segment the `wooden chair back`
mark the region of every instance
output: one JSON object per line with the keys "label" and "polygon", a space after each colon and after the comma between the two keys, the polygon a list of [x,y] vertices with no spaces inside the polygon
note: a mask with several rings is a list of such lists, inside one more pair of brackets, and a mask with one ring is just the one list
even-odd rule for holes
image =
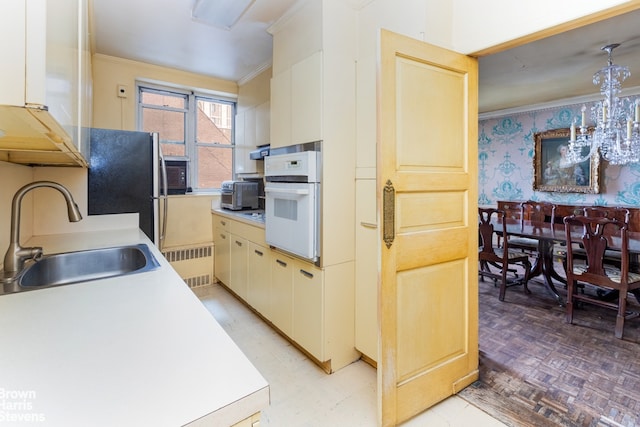
{"label": "wooden chair back", "polygon": [[530,201],[521,202],[521,208],[522,212],[521,217],[537,222],[548,222],[552,223],[556,222],[556,210],[557,206],[554,204],[549,202],[535,201]]}
{"label": "wooden chair back", "polygon": [[[628,249],[627,225],[615,219],[603,217],[590,217],[573,215],[564,218],[566,238],[567,242],[571,241],[576,242],[575,234],[579,229],[583,233],[577,242],[581,244],[586,255],[586,268],[579,280],[602,286],[617,287],[606,273],[604,266],[604,255],[610,244],[611,236],[619,236],[621,244],[622,262]],[[568,275],[575,275],[574,267],[573,245],[567,245],[567,259]],[[622,265],[621,271],[628,266]]]}
{"label": "wooden chair back", "polygon": [[591,206],[589,207],[584,207],[583,212],[584,216],[588,217],[599,218],[604,218],[615,219],[627,225],[627,229],[630,221],[630,213],[629,209],[621,207],[595,206]]}
{"label": "wooden chair back", "polygon": [[[502,236],[506,236],[506,224],[505,220],[506,216],[505,211],[492,208],[479,208],[479,245],[480,251],[479,253],[480,259],[485,261],[500,262],[504,261],[507,254],[507,248],[503,247],[503,254],[500,255],[496,254],[494,246],[494,235],[496,231],[500,233]],[[491,222],[494,217],[500,220],[502,226],[497,231]],[[507,239],[504,239],[504,244],[508,245]]]}

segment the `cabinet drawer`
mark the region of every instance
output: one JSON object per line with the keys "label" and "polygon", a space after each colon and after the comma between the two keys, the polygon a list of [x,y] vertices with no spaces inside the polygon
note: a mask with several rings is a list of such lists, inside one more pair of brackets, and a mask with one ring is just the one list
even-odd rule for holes
{"label": "cabinet drawer", "polygon": [[247,224],[243,222],[235,221],[231,221],[229,230],[234,234],[241,236],[254,243],[266,246],[265,239],[265,229],[258,226],[254,226]]}
{"label": "cabinet drawer", "polygon": [[231,227],[230,226],[231,220],[225,217],[218,215],[213,214],[213,226],[214,232],[217,228],[219,230],[230,231]]}

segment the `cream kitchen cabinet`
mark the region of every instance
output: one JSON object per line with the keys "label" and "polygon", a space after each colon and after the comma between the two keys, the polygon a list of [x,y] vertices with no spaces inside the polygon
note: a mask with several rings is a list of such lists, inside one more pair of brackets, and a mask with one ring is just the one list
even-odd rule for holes
{"label": "cream kitchen cabinet", "polygon": [[235,166],[236,173],[255,173],[260,172],[260,164],[255,160],[251,160],[249,156],[250,152],[256,149],[256,147],[268,144],[270,140],[270,136],[269,132],[270,126],[270,104],[268,100],[258,105],[246,108],[236,114],[236,134],[235,141],[236,145]]}
{"label": "cream kitchen cabinet", "polygon": [[322,140],[322,52],[318,51],[293,65],[272,78],[271,85],[272,107],[271,144],[273,148]]}
{"label": "cream kitchen cabinet", "polygon": [[356,251],[355,274],[355,347],[373,361],[377,361],[378,332],[377,305],[378,300],[377,281],[377,250],[378,230],[376,220],[376,179],[357,179],[356,184]]}
{"label": "cream kitchen cabinet", "polygon": [[294,262],[293,258],[274,251],[272,258],[271,267],[271,287],[270,304],[271,317],[269,320],[281,331],[289,337],[293,338],[293,288]]}
{"label": "cream kitchen cabinet", "polygon": [[314,267],[313,265],[296,261],[294,264],[293,283],[293,339],[316,358],[321,361],[324,361],[323,342],[324,333],[323,322],[323,274],[322,270]]}
{"label": "cream kitchen cabinet", "polygon": [[88,130],[91,125],[91,88],[90,55],[88,45],[88,25],[87,0],[13,0],[0,3],[0,35],[5,42],[0,47],[0,54],[3,58],[3,78],[0,82],[0,127],[5,135],[0,140],[0,160],[26,164],[37,164],[87,166],[83,154],[88,151]]}
{"label": "cream kitchen cabinet", "polygon": [[256,160],[251,160],[249,156],[251,151],[255,149],[256,127],[256,109],[252,107],[244,110],[236,115],[236,119],[235,154],[234,158],[235,162],[235,173],[256,173],[258,170]]}
{"label": "cream kitchen cabinet", "polygon": [[315,359],[327,372],[332,372],[358,359],[360,355],[354,347],[353,324],[354,289],[350,279],[353,275],[353,264],[346,263],[321,269],[310,263],[274,251],[272,259],[272,277],[271,297],[272,323]]}
{"label": "cream kitchen cabinet", "polygon": [[293,65],[291,71],[291,132],[292,144],[303,143],[322,140],[322,71],[322,52],[319,51]]}
{"label": "cream kitchen cabinet", "polygon": [[283,147],[291,144],[291,69],[287,69],[272,77],[271,82],[271,117],[270,134],[271,148]]}
{"label": "cream kitchen cabinet", "polygon": [[255,107],[256,108],[255,131],[256,135],[255,140],[255,146],[261,146],[266,145],[270,143],[270,101],[266,101],[262,103]]}
{"label": "cream kitchen cabinet", "polygon": [[[250,274],[255,275],[251,270],[249,260],[249,253],[250,243],[264,245],[264,230],[260,227],[251,225],[232,219],[224,215],[218,215],[214,213],[212,217],[214,232],[215,255],[214,260],[215,267],[214,272],[215,277],[242,299],[246,301],[248,296],[248,288],[247,281]],[[267,271],[262,271],[261,274],[271,274]]]}
{"label": "cream kitchen cabinet", "polygon": [[271,251],[268,247],[249,241],[248,244],[248,259],[247,284],[246,301],[259,313],[263,316],[268,319],[272,317],[272,313],[270,309],[271,277]]}
{"label": "cream kitchen cabinet", "polygon": [[314,358],[329,373],[359,359],[360,353],[354,348],[354,304],[353,263],[344,263],[323,268],[269,248],[264,239],[264,229],[241,220],[229,219],[234,214],[218,214],[214,209],[213,216],[215,248],[215,274],[218,279],[283,334]]}
{"label": "cream kitchen cabinet", "polygon": [[218,280],[228,286],[230,282],[230,234],[228,230],[229,220],[219,216],[213,216],[214,238],[214,275]]}
{"label": "cream kitchen cabinet", "polygon": [[[321,262],[323,267],[355,261],[355,232],[354,228],[355,208],[355,179],[356,151],[354,145],[358,137],[356,130],[357,117],[356,103],[357,35],[357,7],[350,2],[330,0],[309,0],[301,3],[288,18],[272,26],[270,31],[273,35],[273,57],[271,91],[271,147],[278,147],[321,140],[322,162],[321,240],[322,244]],[[375,121],[368,124],[375,129]]]}
{"label": "cream kitchen cabinet", "polygon": [[230,276],[229,281],[227,284],[238,296],[244,300],[247,300],[247,282],[248,260],[248,240],[235,234],[229,233],[229,254]]}

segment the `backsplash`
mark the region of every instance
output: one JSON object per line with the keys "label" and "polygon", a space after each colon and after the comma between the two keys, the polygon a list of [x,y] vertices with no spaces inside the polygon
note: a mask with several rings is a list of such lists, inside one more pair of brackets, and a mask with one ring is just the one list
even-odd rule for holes
{"label": "backsplash", "polygon": [[[478,128],[479,193],[478,202],[480,206],[495,206],[498,200],[524,200],[549,201],[559,204],[588,204],[614,206],[619,205],[640,206],[640,164],[617,166],[600,161],[600,194],[568,193],[533,191],[533,183],[534,133],[553,129],[568,128],[574,120],[580,121],[582,103],[572,105],[536,110],[479,121]],[[587,111],[591,108],[592,103],[587,103]]]}

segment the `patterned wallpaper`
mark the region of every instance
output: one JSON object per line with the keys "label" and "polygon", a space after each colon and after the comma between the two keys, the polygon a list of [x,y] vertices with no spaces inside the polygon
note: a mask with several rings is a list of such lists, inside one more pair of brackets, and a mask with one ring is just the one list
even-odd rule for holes
{"label": "patterned wallpaper", "polygon": [[[545,192],[533,190],[534,133],[553,129],[568,128],[575,119],[580,122],[582,104],[575,104],[486,119],[479,122],[478,132],[479,136],[479,198],[478,202],[480,206],[495,206],[498,200],[524,200],[549,201],[559,204],[588,204],[608,206],[640,206],[640,163],[622,166],[613,165],[600,161],[600,194]],[[588,112],[592,104],[586,104]]]}

